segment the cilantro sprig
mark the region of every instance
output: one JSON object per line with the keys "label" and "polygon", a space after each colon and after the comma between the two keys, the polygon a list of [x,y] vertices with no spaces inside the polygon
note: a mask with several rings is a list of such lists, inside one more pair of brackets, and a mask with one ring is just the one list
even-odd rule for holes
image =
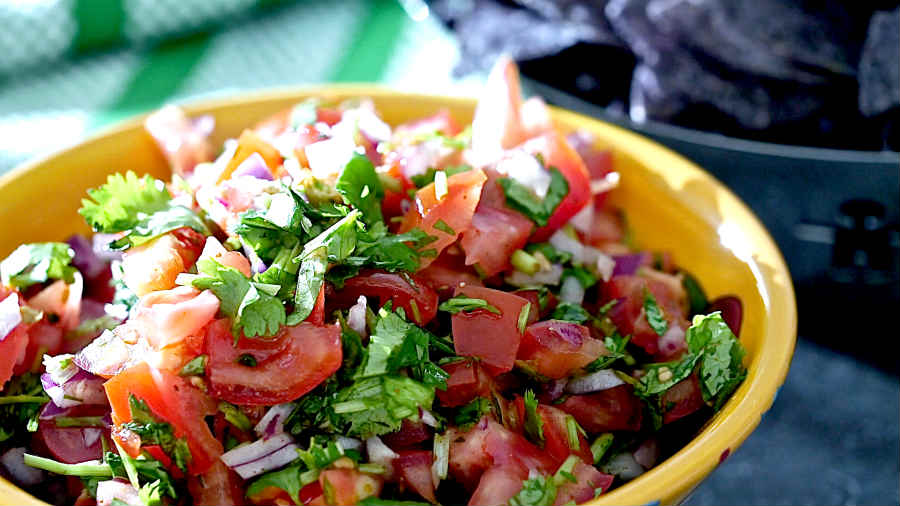
{"label": "cilantro sprig", "polygon": [[134,433],[140,436],[142,444],[159,445],[162,449],[182,471],[187,471],[187,466],[192,457],[186,439],[175,437],[171,424],[159,421],[147,406],[145,402],[130,394],[129,403],[133,421],[122,424],[120,428]]}
{"label": "cilantro sprig", "polygon": [[52,279],[61,279],[69,283],[73,282],[76,269],[70,265],[75,253],[68,244],[53,242],[35,243],[21,245],[0,263],[0,279],[3,285],[11,286],[20,289],[26,288],[32,285],[45,282]]}
{"label": "cilantro sprig", "polygon": [[539,226],[546,226],[550,218],[569,191],[569,185],[565,178],[557,168],[549,167],[551,179],[545,198],[541,199],[528,187],[511,178],[499,178],[498,181],[502,188],[506,197],[506,206],[526,216]]}

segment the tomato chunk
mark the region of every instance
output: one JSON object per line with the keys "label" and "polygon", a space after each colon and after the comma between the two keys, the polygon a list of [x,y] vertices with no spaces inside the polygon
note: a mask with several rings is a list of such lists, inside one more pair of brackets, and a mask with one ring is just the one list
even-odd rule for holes
{"label": "tomato chunk", "polygon": [[456,288],[468,286],[483,286],[483,282],[470,268],[465,265],[465,257],[460,254],[451,254],[447,250],[427,267],[417,273],[416,277],[423,279],[437,292],[441,300],[452,297]]}
{"label": "tomato chunk", "polygon": [[485,276],[492,276],[509,268],[511,256],[515,251],[524,247],[533,228],[533,223],[527,218],[521,214],[506,208],[498,208],[485,205],[479,205],[472,219],[472,227],[463,232],[460,244],[466,254],[466,265],[476,265],[482,271]]}
{"label": "tomato chunk", "polygon": [[605,347],[602,342],[591,337],[589,329],[583,325],[557,320],[549,320],[528,325],[518,353],[518,358],[525,361],[541,375],[554,379],[559,379],[569,376],[572,372],[585,366],[606,352]]}
{"label": "tomato chunk", "polygon": [[[355,469],[330,469],[319,473],[319,483],[323,491],[323,502],[319,503],[336,506],[350,506],[358,504],[361,500],[371,496],[377,496],[380,492],[383,484],[381,479],[368,474],[359,472]],[[309,504],[318,504],[315,500]]]}
{"label": "tomato chunk", "polygon": [[541,404],[537,409],[537,413],[543,421],[543,431],[545,439],[544,449],[558,467],[571,455],[577,455],[584,463],[593,464],[593,458],[588,441],[582,433],[577,433],[577,445],[573,448],[569,439],[567,424],[567,414],[563,411],[554,407]]}
{"label": "tomato chunk", "polygon": [[[422,248],[435,251],[435,256],[457,240],[460,234],[470,228],[486,176],[482,170],[471,170],[450,176],[447,180],[447,193],[439,199],[433,182],[416,192],[415,203],[405,215],[398,231],[402,233],[418,228],[437,239]],[[422,256],[420,260],[420,268],[426,267],[435,257]]]}
{"label": "tomato chunk", "polygon": [[414,286],[403,276],[399,274],[386,272],[381,270],[365,269],[356,276],[347,280],[343,288],[325,299],[327,303],[337,308],[344,308],[349,307],[356,303],[359,296],[364,295],[368,298],[377,298],[380,305],[384,305],[390,299],[393,308],[403,308],[407,318],[422,327],[436,316],[439,300],[437,294],[425,279],[417,275],[411,276]]}
{"label": "tomato chunk", "polygon": [[209,469],[200,475],[192,474],[188,481],[188,489],[195,504],[202,505],[209,505],[232,506],[245,504],[244,493],[240,477],[223,463],[217,459]]}
{"label": "tomato chunk", "polygon": [[395,472],[401,483],[408,487],[432,504],[436,504],[435,489],[431,471],[431,467],[433,462],[433,455],[431,451],[423,450],[405,450],[398,452],[398,456],[393,461]]}
{"label": "tomato chunk", "polygon": [[528,477],[528,471],[521,466],[513,464],[499,467],[493,467],[484,472],[479,481],[477,486],[470,499],[468,504],[472,506],[495,505],[504,505],[522,489],[523,483]]}
{"label": "tomato chunk", "polygon": [[390,448],[396,450],[411,447],[428,440],[432,437],[432,431],[430,427],[420,420],[415,422],[407,418],[402,421],[400,430],[381,436],[382,441]]}
{"label": "tomato chunk", "polygon": [[464,405],[479,397],[489,397],[494,387],[493,379],[486,373],[478,362],[471,360],[462,360],[440,366],[449,374],[446,391],[438,389],[435,392],[440,403],[446,407],[455,407]]}
{"label": "tomato chunk", "polygon": [[[342,356],[340,329],[337,325],[318,326],[305,322],[293,327],[284,327],[277,337],[270,339],[250,338],[242,337],[235,346],[227,321],[218,319],[207,328],[206,351],[209,357],[207,372],[211,392],[216,397],[235,404],[258,405],[271,405],[292,401],[307,393],[333,374],[341,366]],[[248,366],[239,359],[248,353],[257,365]]]}
{"label": "tomato chunk", "polygon": [[282,164],[283,159],[276,148],[264,140],[258,134],[251,130],[244,130],[239,139],[236,151],[219,178],[219,182],[229,179],[234,171],[239,167],[241,163],[251,156],[253,153],[257,153],[262,157],[270,171],[274,171]]}
{"label": "tomato chunk", "polygon": [[644,301],[645,293],[651,293],[662,310],[669,326],[676,325],[684,329],[688,327],[681,301],[681,294],[677,293],[671,284],[658,280],[636,275],[618,275],[613,277],[603,287],[604,301],[610,301],[618,298],[619,302],[607,313],[622,335],[632,335],[631,341],[645,350],[648,354],[655,355],[660,351],[660,337],[648,323],[644,309]]}
{"label": "tomato chunk", "polygon": [[672,406],[663,413],[663,423],[670,423],[693,413],[705,407],[706,405],[703,399],[700,384],[696,373],[691,375],[673,386],[663,394],[661,404],[665,407]]}
{"label": "tomato chunk", "polygon": [[186,437],[192,456],[189,468],[194,473],[204,473],[216,462],[223,452],[222,444],[213,436],[204,419],[205,415],[210,415],[216,412],[216,403],[200,390],[192,386],[184,379],[172,373],[152,369],[145,363],[140,363],[107,380],[104,385],[110,403],[114,423],[121,424],[133,420],[128,397],[132,395],[146,403],[149,409],[162,420],[171,424],[177,437]]}
{"label": "tomato chunk", "polygon": [[581,426],[589,432],[596,433],[621,430],[626,431],[636,431],[640,429],[642,417],[641,403],[633,393],[631,385],[621,385],[616,387],[590,394],[569,396],[557,407],[561,410],[572,415]]}
{"label": "tomato chunk", "polygon": [[577,462],[573,468],[572,473],[577,482],[566,481],[559,487],[554,505],[559,506],[566,504],[581,504],[591,500],[597,495],[599,489],[605,492],[609,489],[614,479],[613,475],[603,473],[598,470],[592,465],[581,462]]}
{"label": "tomato chunk", "polygon": [[481,309],[468,312],[461,311],[452,316],[452,329],[454,345],[459,355],[480,358],[486,369],[494,375],[512,370],[522,336],[518,326],[519,316],[529,301],[512,293],[481,287],[466,287],[456,289],[456,294],[478,299],[482,299],[499,310],[500,315]]}

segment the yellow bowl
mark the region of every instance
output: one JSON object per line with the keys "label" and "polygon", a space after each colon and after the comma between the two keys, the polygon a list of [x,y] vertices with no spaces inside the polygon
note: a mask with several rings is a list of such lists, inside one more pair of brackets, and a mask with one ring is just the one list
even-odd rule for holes
{"label": "yellow bowl", "polygon": [[[671,252],[676,263],[694,274],[712,298],[729,293],[739,296],[745,308],[740,338],[747,349],[748,377],[724,407],[687,446],[642,476],[598,498],[590,504],[676,504],[682,501],[710,472],[752,432],[771,405],[787,373],[796,339],[796,305],[790,275],[778,248],[760,222],[738,198],[714,178],[684,158],[639,135],[572,112],[554,109],[551,114],[558,127],[566,132],[581,129],[594,133],[599,144],[614,151],[615,166],[622,176],[621,185],[613,193],[612,201],[625,209],[639,247]],[[72,234],[90,232],[76,211],[86,189],[102,184],[109,173],[130,170],[167,178],[168,167],[137,118],[105,131],[76,146],[22,166],[0,178],[0,259],[25,242],[64,240]],[[346,85],[274,91],[186,106],[189,115],[210,114],[217,120],[213,141],[218,145],[260,119],[311,96],[328,96],[338,99],[364,96],[372,98],[387,123],[396,124],[447,108],[459,121],[470,122],[475,102],[470,99],[410,94],[364,85]],[[42,504],[0,477],[0,504]]]}

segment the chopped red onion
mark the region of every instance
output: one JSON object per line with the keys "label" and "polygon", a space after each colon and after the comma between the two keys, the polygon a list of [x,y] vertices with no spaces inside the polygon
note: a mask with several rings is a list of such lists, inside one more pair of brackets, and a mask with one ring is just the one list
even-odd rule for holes
{"label": "chopped red onion", "polygon": [[237,167],[232,174],[232,177],[248,176],[260,179],[271,181],[273,180],[272,174],[265,161],[260,154],[254,152],[242,162]]}
{"label": "chopped red onion", "polygon": [[106,261],[121,260],[123,256],[123,252],[109,249],[109,244],[117,239],[117,234],[107,234],[97,233],[92,236],[92,250],[95,256],[100,259]]}
{"label": "chopped red onion", "polygon": [[348,314],[347,322],[348,326],[364,338],[367,337],[366,313],[367,311],[367,299],[364,295],[360,295],[357,300],[356,304],[351,307]]}
{"label": "chopped red onion", "polygon": [[643,468],[648,470],[656,465],[660,453],[659,446],[655,438],[649,438],[641,443],[639,447],[633,452],[634,460],[642,466]]}
{"label": "chopped red onion", "polygon": [[84,404],[104,404],[107,400],[103,386],[104,380],[80,369],[77,374],[63,384],[56,384],[48,373],[42,374],[40,379],[44,390],[56,405],[62,408],[66,408]]}
{"label": "chopped red onion", "polygon": [[624,255],[619,255],[612,257],[615,261],[615,267],[613,270],[613,276],[620,275],[633,275],[639,267],[650,264],[652,260],[651,254],[647,252],[641,252],[639,253]]}
{"label": "chopped red onion", "polygon": [[81,370],[74,362],[74,355],[70,354],[61,354],[54,356],[44,355],[42,360],[46,373],[52,382],[60,385],[64,384],[75,376]]}
{"label": "chopped red onion", "polygon": [[55,418],[59,416],[67,416],[71,410],[70,408],[64,408],[57,406],[53,401],[46,403],[43,408],[38,418],[42,420],[47,420]]}
{"label": "chopped red onion", "polygon": [[604,369],[579,377],[575,378],[569,381],[565,388],[566,392],[573,394],[584,394],[596,392],[612,388],[625,383],[610,369]]}
{"label": "chopped red onion", "polygon": [[420,419],[424,424],[434,428],[438,426],[438,421],[431,412],[420,407],[419,410]]}
{"label": "chopped red onion", "polygon": [[26,450],[24,447],[14,447],[6,451],[0,458],[0,460],[5,468],[18,484],[24,486],[32,486],[42,482],[44,479],[44,473],[42,470],[29,466],[24,463],[24,454]]}
{"label": "chopped red onion", "polygon": [[100,258],[94,251],[93,243],[88,238],[77,234],[70,237],[67,242],[74,252],[74,256],[72,260],[72,265],[88,279],[94,279],[104,274],[109,268],[108,262]]}
{"label": "chopped red onion", "polygon": [[254,428],[256,434],[267,439],[273,436],[284,432],[283,426],[286,419],[294,409],[294,405],[290,403],[286,403],[272,406],[260,420]]}
{"label": "chopped red onion", "polygon": [[299,447],[293,443],[284,446],[277,450],[261,457],[253,461],[242,464],[233,468],[244,480],[278,468],[290,463],[297,458]]}
{"label": "chopped red onion", "polygon": [[98,506],[111,506],[114,500],[118,500],[128,505],[135,506],[142,506],[143,504],[139,497],[138,492],[129,482],[119,479],[114,479],[110,480],[102,481],[97,484],[96,498]]}
{"label": "chopped red onion", "polygon": [[297,458],[297,445],[293,443],[293,439],[289,434],[281,433],[267,439],[260,439],[252,443],[239,446],[225,453],[220,457],[223,462],[237,472],[242,478],[246,479],[280,467]]}
{"label": "chopped red onion", "polygon": [[94,427],[85,427],[81,429],[84,443],[85,447],[89,447],[98,441],[102,434],[102,430],[98,428]]}
{"label": "chopped red onion", "polygon": [[685,339],[685,331],[677,325],[669,325],[668,330],[658,339],[658,346],[660,354],[667,356],[672,356],[678,351],[682,349],[686,349],[687,345]]}
{"label": "chopped red onion", "polygon": [[102,376],[111,377],[143,360],[151,350],[145,339],[139,339],[136,344],[129,344],[112,331],[107,330],[75,355],[74,362],[83,370]]}
{"label": "chopped red onion", "polygon": [[21,310],[19,304],[18,294],[13,292],[4,299],[0,304],[0,343],[22,322]]}
{"label": "chopped red onion", "polygon": [[345,450],[354,450],[358,451],[362,449],[363,443],[360,439],[353,438],[342,436],[337,436],[336,439],[338,443]]}
{"label": "chopped red onion", "polygon": [[373,436],[366,440],[366,449],[370,462],[382,465],[386,469],[390,471],[393,469],[393,460],[400,456],[391,449],[377,436]]}

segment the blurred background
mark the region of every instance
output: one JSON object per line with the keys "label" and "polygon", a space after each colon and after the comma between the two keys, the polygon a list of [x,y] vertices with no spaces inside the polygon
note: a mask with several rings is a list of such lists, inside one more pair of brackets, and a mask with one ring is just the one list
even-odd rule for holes
{"label": "blurred background", "polygon": [[379,82],[407,90],[475,96],[496,56],[506,52],[519,61],[527,94],[541,94],[548,102],[610,121],[652,137],[699,163],[739,194],[768,226],[789,263],[799,298],[800,336],[791,372],[774,405],[752,437],[694,492],[687,504],[900,504],[900,361],[892,350],[899,333],[892,317],[900,306],[900,154],[900,9],[897,1],[777,0],[555,0],[25,0],[0,0],[0,174],[28,159],[70,145],[119,120],[161,105],[264,88],[328,82]]}

